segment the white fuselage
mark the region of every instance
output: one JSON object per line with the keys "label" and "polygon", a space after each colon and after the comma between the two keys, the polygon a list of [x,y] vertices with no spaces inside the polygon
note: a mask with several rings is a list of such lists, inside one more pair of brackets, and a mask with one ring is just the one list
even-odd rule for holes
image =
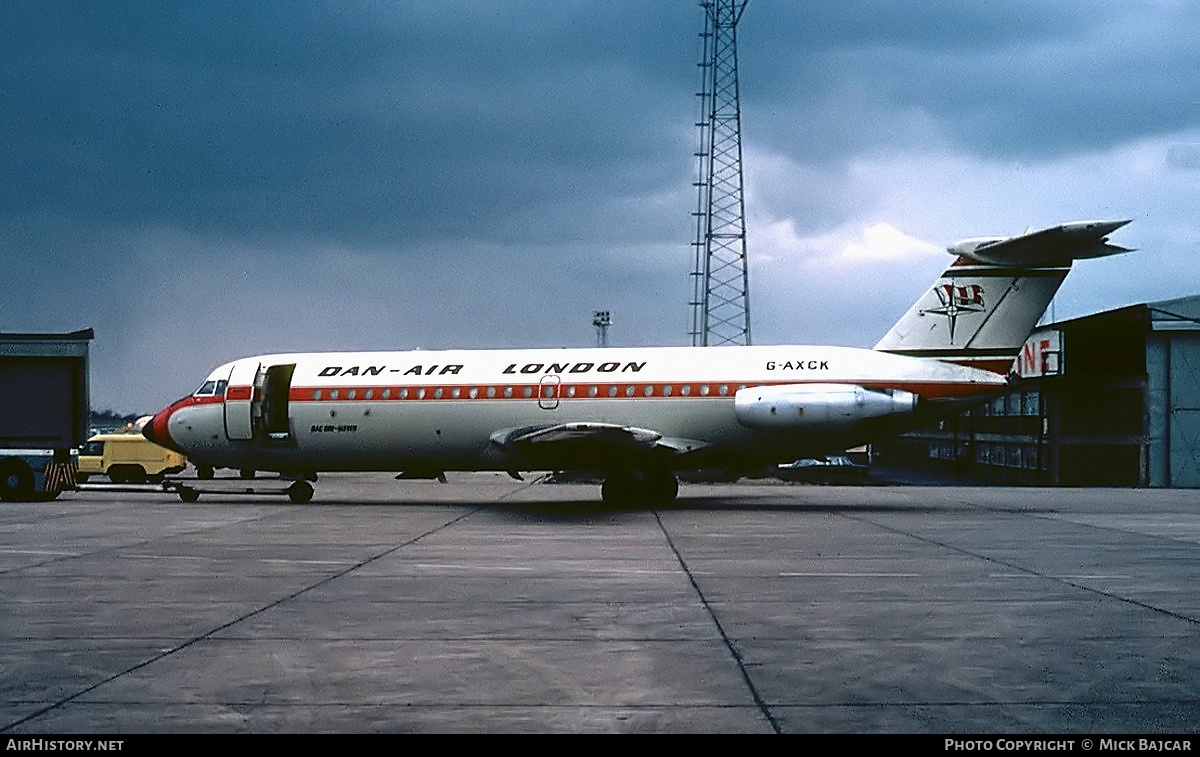
{"label": "white fuselage", "polygon": [[[435,472],[447,470],[527,470],[568,467],[597,470],[640,464],[636,456],[625,458],[592,448],[572,449],[571,454],[528,457],[499,443],[517,430],[573,423],[651,433],[672,456],[657,466],[676,470],[776,461],[843,449],[883,434],[897,433],[971,400],[992,395],[1006,385],[1001,375],[944,362],[854,348],[780,345],[747,347],[476,350],[280,354],[245,358],[216,368],[200,390],[158,413],[150,425],[153,438],[210,465],[297,473],[348,470]],[[876,417],[857,412],[865,396],[879,404],[911,398],[908,407]]]}
{"label": "white fuselage", "polygon": [[957,257],[872,350],[822,346],[778,346],[317,353],[269,355],[241,359],[216,368],[197,391],[156,414],[143,431],[150,440],[189,454],[204,476],[215,466],[279,472],[297,478],[287,493],[294,502],[308,501],[313,491],[307,480],[320,471],[400,471],[409,476],[437,475],[448,470],[570,470],[602,473],[604,502],[666,503],[678,494],[677,471],[720,468],[736,474],[791,459],[837,451],[907,430],[1007,390],[1006,372],[1075,260],[1127,251],[1108,242],[1107,235],[1128,221],[1098,221],[1065,224],[1005,239],[974,239],[950,249]]}

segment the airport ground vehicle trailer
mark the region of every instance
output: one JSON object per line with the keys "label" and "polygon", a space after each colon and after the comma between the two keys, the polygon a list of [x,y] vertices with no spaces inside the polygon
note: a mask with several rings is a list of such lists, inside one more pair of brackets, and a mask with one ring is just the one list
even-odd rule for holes
{"label": "airport ground vehicle trailer", "polygon": [[91,329],[59,334],[0,333],[0,501],[27,501],[51,499],[63,490],[76,488],[77,448],[87,439],[89,418],[89,344],[95,335]]}

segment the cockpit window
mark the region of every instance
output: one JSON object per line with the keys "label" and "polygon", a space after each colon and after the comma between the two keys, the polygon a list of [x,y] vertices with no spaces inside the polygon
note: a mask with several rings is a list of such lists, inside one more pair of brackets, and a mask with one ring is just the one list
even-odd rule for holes
{"label": "cockpit window", "polygon": [[228,382],[227,380],[217,380],[215,389],[214,393],[217,395],[222,396],[226,393],[225,392]]}
{"label": "cockpit window", "polygon": [[213,395],[217,382],[213,380],[207,380],[194,394],[197,396],[209,396]]}

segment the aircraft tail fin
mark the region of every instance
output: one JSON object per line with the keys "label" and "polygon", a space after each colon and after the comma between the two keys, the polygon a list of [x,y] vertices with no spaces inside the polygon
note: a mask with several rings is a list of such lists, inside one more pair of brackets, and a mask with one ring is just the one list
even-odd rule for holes
{"label": "aircraft tail fin", "polygon": [[1080,221],[1007,238],[974,238],[955,243],[947,251],[957,256],[952,264],[873,348],[879,351],[939,359],[1005,373],[1068,273],[1073,260],[1105,256],[1130,251],[1108,243],[1107,235],[1130,221]]}

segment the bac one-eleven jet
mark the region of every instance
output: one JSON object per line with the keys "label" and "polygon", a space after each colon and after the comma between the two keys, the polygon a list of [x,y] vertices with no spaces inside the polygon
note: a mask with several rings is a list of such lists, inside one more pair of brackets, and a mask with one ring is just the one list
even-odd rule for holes
{"label": "bac one-eleven jet", "polygon": [[873,349],[793,345],[758,346],[298,353],[247,357],[215,368],[196,391],[157,413],[143,430],[149,440],[184,453],[200,465],[278,472],[296,480],[287,490],[293,502],[309,501],[318,471],[389,471],[409,477],[434,477],[446,471],[588,471],[602,474],[604,502],[660,504],[677,496],[676,472],[695,469],[756,470],[766,465],[839,450],[908,430],[1007,390],[1011,363],[1075,260],[1128,251],[1109,243],[1106,236],[1129,221],[1093,221],[1067,224],[1014,237],[967,239],[948,248],[955,261]]}

